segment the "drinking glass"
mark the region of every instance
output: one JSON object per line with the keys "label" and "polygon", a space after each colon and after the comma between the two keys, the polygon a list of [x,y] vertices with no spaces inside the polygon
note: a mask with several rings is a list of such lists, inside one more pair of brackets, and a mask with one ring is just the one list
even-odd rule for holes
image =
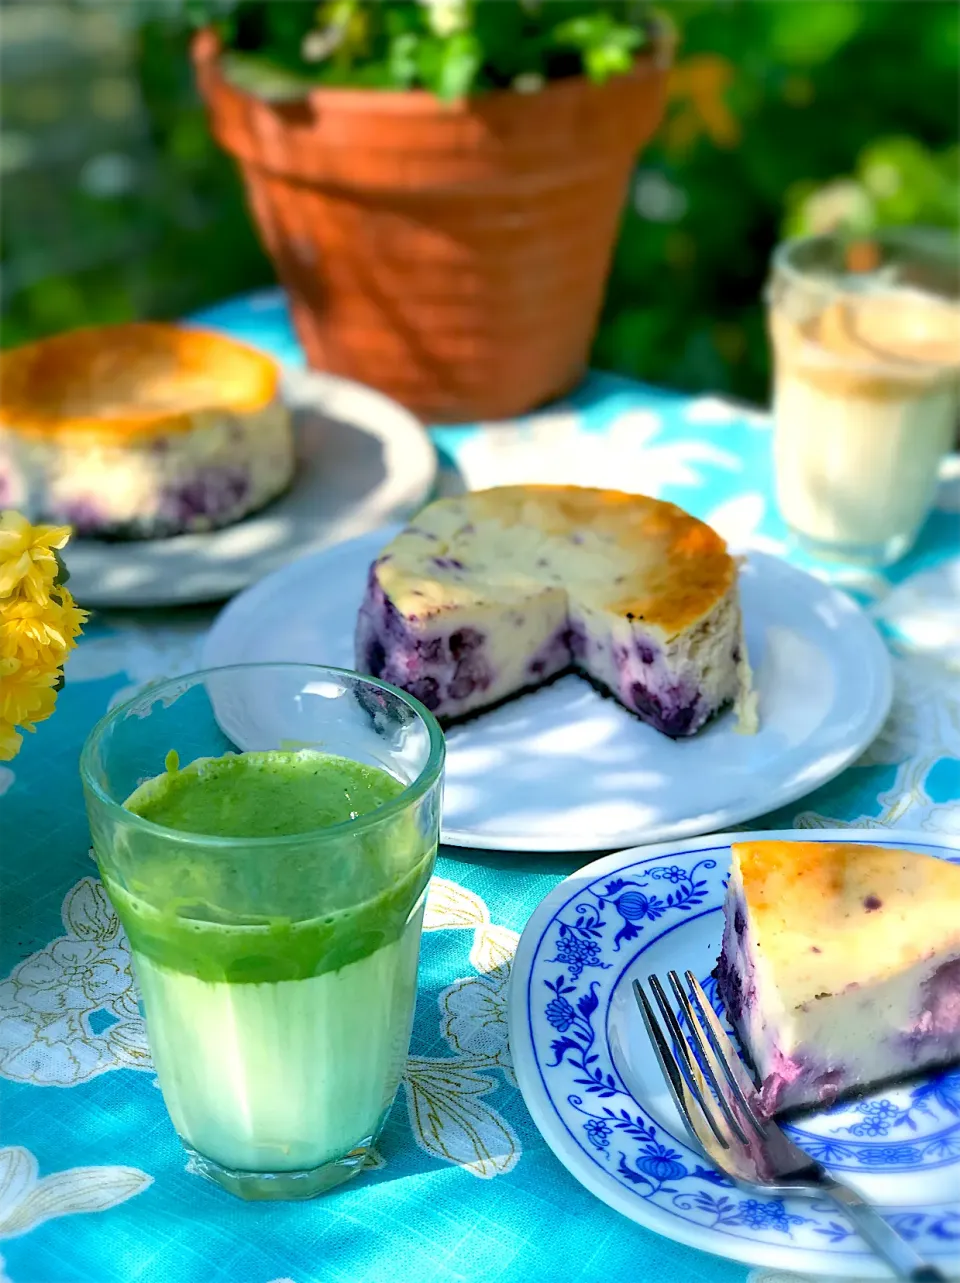
{"label": "drinking glass", "polygon": [[[359,1170],[379,1134],[400,1082],[410,1040],[423,910],[437,849],[444,743],[437,721],[417,700],[383,683],[335,668],[290,664],[254,664],[207,670],[153,685],[103,717],[83,746],[81,772],[95,852],[104,882],[129,940],[157,1074],[170,1118],[200,1172],[244,1199],[307,1198],[338,1184]],[[231,753],[274,749],[311,750],[382,769],[404,786],[397,796],[369,812],[326,827],[272,837],[223,836],[170,829],[136,814],[123,804],[143,783],[161,774],[172,749],[183,764]]]}
{"label": "drinking glass", "polygon": [[911,547],[934,501],[940,463],[957,433],[960,355],[960,240],[947,230],[915,227],[884,230],[859,248],[869,256],[850,271],[851,246],[837,235],[820,235],[783,243],[774,253],[768,297],[768,319],[774,358],[774,450],[776,489],[781,512],[802,543],[817,555],[882,566],[897,560]]}

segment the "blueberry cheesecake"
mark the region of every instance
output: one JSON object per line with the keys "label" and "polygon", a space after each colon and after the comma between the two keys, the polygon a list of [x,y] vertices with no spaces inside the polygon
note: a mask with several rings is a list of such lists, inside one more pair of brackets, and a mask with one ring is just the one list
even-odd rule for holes
{"label": "blueberry cheesecake", "polygon": [[295,463],[290,417],[278,395],[279,367],[267,356],[219,335],[163,324],[135,323],[70,332],[0,354],[0,506],[15,506],[35,521],[72,525],[80,536],[104,538],[151,538],[227,526],[267,503],[289,485]]}
{"label": "blueberry cheesecake", "polygon": [[726,1013],[757,1073],[764,1108],[770,1113],[830,1103],[838,1097],[960,1060],[960,866],[918,852],[868,845],[768,840],[734,844],[724,911],[724,937],[716,975]]}
{"label": "blueberry cheesecake", "polygon": [[756,715],[742,630],[736,563],[717,532],[671,504],[622,492],[561,486],[509,486],[439,500],[422,511],[372,565],[356,628],[356,662],[360,671],[377,676],[413,694],[442,719],[460,718],[540,685],[569,669],[580,672],[657,730],[673,738],[691,735],[724,706],[736,703],[743,729],[756,730]]}

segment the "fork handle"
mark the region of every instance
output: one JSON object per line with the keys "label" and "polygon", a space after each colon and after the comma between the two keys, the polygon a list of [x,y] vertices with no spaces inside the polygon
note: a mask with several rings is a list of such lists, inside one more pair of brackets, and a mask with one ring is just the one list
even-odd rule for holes
{"label": "fork handle", "polygon": [[889,1265],[898,1279],[911,1283],[948,1283],[947,1276],[936,1267],[924,1261],[906,1240],[902,1238],[870,1204],[866,1202],[851,1188],[825,1175],[821,1187],[845,1212],[859,1233]]}

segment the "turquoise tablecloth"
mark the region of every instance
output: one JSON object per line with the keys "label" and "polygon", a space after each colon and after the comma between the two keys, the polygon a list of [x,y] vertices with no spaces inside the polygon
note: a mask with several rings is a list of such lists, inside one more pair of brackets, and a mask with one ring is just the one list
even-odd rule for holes
{"label": "turquoise tablecloth", "polygon": [[[0,1086],[3,1096],[0,1166],[0,1278],[19,1283],[428,1283],[460,1279],[528,1283],[745,1281],[746,1268],[689,1250],[631,1224],[588,1195],[563,1169],[533,1128],[514,1084],[505,1034],[505,987],[517,935],[538,900],[579,862],[573,858],[443,852],[431,899],[409,1072],[380,1144],[380,1164],[360,1181],[311,1204],[252,1206],[234,1201],[189,1171],[155,1086],[123,941],[92,865],[76,763],[83,737],[110,702],[147,680],[193,668],[209,609],[97,616],[72,659],[57,713],[0,772],[3,956],[0,962]],[[791,545],[771,501],[768,421],[710,397],[683,398],[607,375],[592,375],[569,402],[512,424],[433,430],[443,462],[474,486],[519,479],[617,485],[669,497],[716,525],[730,539],[805,561]],[[832,573],[870,609],[894,650],[897,690],[894,713],[877,743],[835,782],[756,824],[760,827],[856,825],[960,832],[960,557],[957,544],[960,471],[951,460],[938,504],[912,556],[888,574]],[[280,295],[273,292],[214,309],[204,319],[294,361],[301,359]]]}

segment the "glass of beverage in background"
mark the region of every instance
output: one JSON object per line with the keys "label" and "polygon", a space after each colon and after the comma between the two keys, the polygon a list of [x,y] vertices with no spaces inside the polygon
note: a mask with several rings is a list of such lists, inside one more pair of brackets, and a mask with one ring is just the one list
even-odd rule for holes
{"label": "glass of beverage in background", "polygon": [[934,502],[939,464],[955,440],[958,425],[960,360],[960,240],[941,229],[905,228],[886,231],[859,243],[828,234],[786,242],[774,252],[768,296],[768,321],[774,356],[774,452],[777,496],[782,515],[804,545],[819,555],[880,566],[894,562],[910,548]]}
{"label": "glass of beverage in background", "polygon": [[97,862],[129,941],[157,1074],[171,1120],[201,1172],[231,1192],[250,1199],[311,1197],[357,1173],[377,1138],[400,1082],[411,1034],[424,903],[437,849],[444,741],[436,720],[417,701],[371,678],[320,666],[264,664],[209,670],[150,687],[106,716],[93,730],[82,752],[81,771]]}

